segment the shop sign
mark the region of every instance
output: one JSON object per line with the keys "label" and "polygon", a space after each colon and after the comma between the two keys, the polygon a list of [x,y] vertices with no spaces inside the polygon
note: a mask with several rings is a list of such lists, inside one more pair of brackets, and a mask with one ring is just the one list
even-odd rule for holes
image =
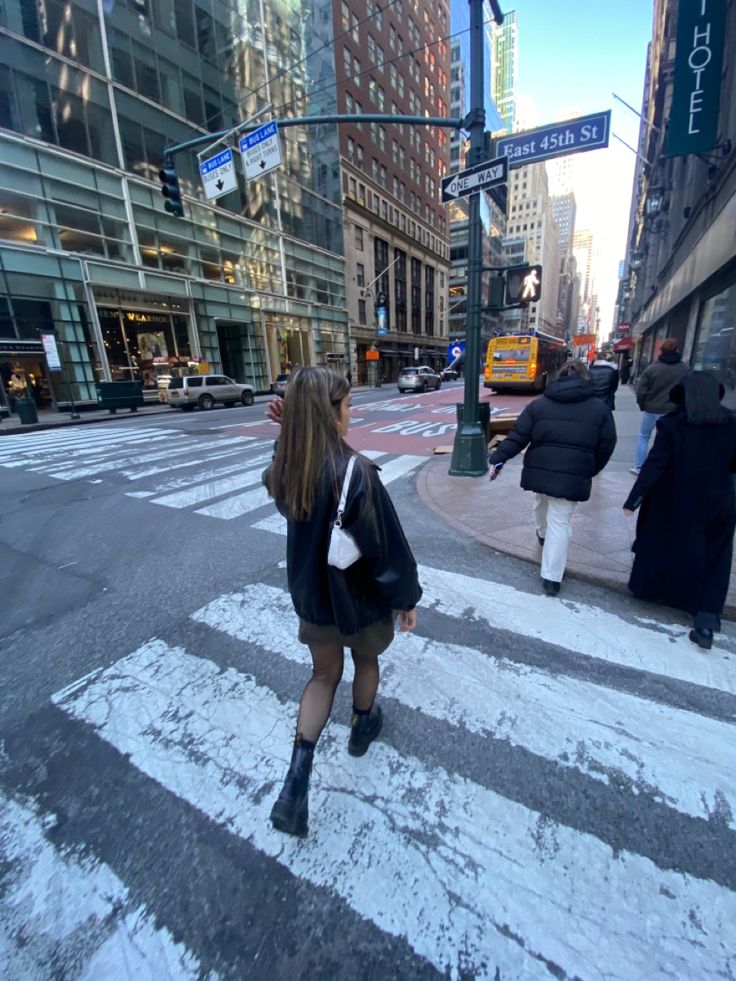
{"label": "shop sign", "polygon": [[672,156],[703,152],[713,149],[718,144],[718,125],[723,55],[726,0],[701,0],[686,2],[682,0],[679,5],[675,59],[673,96],[670,115],[667,153]]}
{"label": "shop sign", "polygon": [[50,371],[58,371],[62,369],[62,366],[57,345],[55,336],[52,334],[42,334],[41,338],[45,354],[48,367]]}
{"label": "shop sign", "polygon": [[23,341],[11,340],[9,341],[0,341],[0,356],[5,355],[37,355],[43,353],[43,344],[39,341]]}

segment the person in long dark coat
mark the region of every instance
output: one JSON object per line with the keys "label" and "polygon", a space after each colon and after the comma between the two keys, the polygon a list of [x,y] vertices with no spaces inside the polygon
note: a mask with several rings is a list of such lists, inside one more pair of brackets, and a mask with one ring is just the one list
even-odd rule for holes
{"label": "person in long dark coat", "polygon": [[714,631],[720,630],[720,619],[729,585],[736,512],[733,475],[736,471],[736,418],[719,403],[724,393],[714,376],[705,372],[693,372],[671,389],[670,398],[679,408],[658,420],[654,444],[623,507],[629,515],[640,507],[633,550],[635,555],[628,587],[637,598],[681,609],[695,617],[690,640],[702,648],[711,649]]}

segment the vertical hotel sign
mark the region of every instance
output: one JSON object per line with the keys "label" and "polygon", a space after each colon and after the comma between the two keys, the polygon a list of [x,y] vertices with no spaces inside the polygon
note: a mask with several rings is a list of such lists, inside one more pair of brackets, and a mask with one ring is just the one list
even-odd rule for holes
{"label": "vertical hotel sign", "polygon": [[667,153],[673,156],[712,150],[718,142],[718,124],[724,41],[726,0],[680,0],[679,5],[675,61],[673,98],[670,117]]}

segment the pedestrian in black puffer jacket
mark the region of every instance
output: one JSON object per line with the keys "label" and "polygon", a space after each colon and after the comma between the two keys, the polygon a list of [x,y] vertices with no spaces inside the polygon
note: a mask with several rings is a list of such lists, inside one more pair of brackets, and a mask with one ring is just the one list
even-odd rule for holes
{"label": "pedestrian in black puffer jacket", "polygon": [[563,366],[556,380],[548,385],[545,394],[528,405],[520,415],[511,433],[489,456],[491,480],[495,479],[505,462],[526,448],[521,478],[521,488],[535,493],[534,510],[538,542],[543,546],[541,572],[544,590],[549,595],[556,595],[564,573],[571,531],[571,520],[577,502],[589,500],[593,479],[606,465],[616,444],[616,432],[612,413],[600,399],[596,398],[588,370],[581,361],[571,361]]}
{"label": "pedestrian in black puffer jacket", "polygon": [[589,369],[594,388],[594,395],[602,400],[611,410],[615,410],[615,394],[619,385],[619,372],[605,351],[598,351],[595,361],[591,364]]}

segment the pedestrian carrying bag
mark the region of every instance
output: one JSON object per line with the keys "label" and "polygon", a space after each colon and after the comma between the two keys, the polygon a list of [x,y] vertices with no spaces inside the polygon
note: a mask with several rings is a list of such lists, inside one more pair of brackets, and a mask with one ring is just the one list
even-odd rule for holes
{"label": "pedestrian carrying bag", "polygon": [[355,563],[361,556],[361,552],[353,537],[342,528],[342,518],[346,504],[348,491],[355,463],[355,456],[351,456],[346,470],[336,516],[331,528],[327,560],[328,564],[336,568],[343,570]]}

